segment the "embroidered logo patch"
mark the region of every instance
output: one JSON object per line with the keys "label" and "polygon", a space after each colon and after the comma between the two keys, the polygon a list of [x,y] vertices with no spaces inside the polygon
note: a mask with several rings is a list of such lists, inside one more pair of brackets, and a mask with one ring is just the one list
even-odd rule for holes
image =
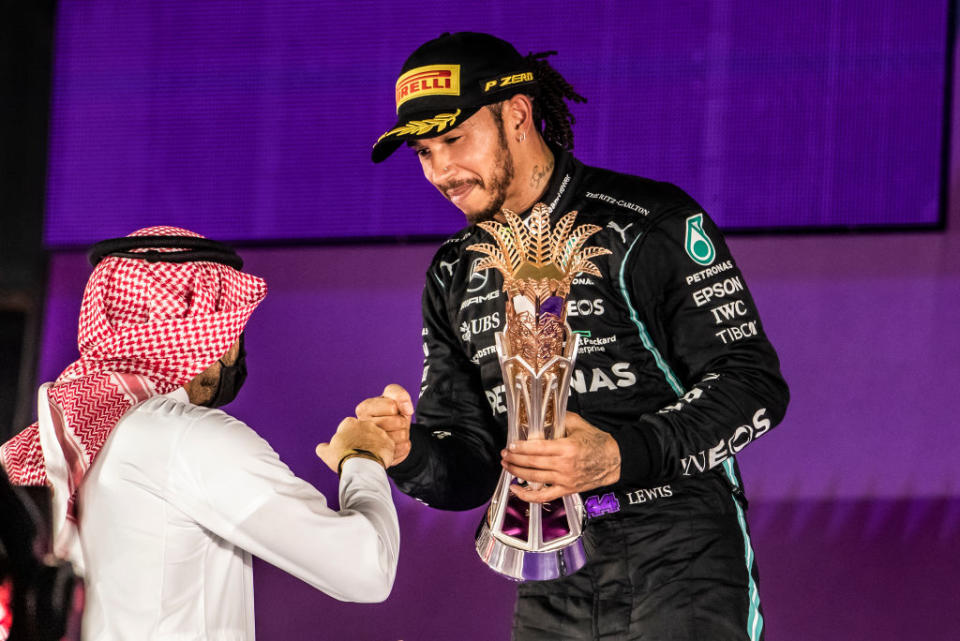
{"label": "embroidered logo patch", "polygon": [[460,65],[451,65],[440,64],[419,67],[412,69],[401,75],[396,84],[396,105],[398,110],[403,103],[411,99],[434,95],[460,95]]}
{"label": "embroidered logo patch", "polygon": [[398,136],[407,135],[413,135],[420,136],[430,132],[431,130],[436,129],[436,133],[439,134],[454,123],[461,112],[459,109],[452,113],[439,114],[433,118],[421,120],[412,120],[402,126],[389,131],[379,137],[378,142],[388,136],[394,135]]}
{"label": "embroidered logo patch", "polygon": [[524,72],[522,73],[512,74],[491,79],[485,82],[483,86],[483,92],[487,93],[495,89],[506,87],[512,85],[530,82],[534,81],[534,74],[531,72]]}
{"label": "embroidered logo patch", "polygon": [[715,258],[715,249],[713,244],[703,229],[702,224],[703,214],[699,213],[689,217],[686,220],[685,245],[686,251],[692,260],[698,264],[706,266],[711,264]]}
{"label": "embroidered logo patch", "polygon": [[601,496],[594,495],[587,498],[584,502],[584,507],[589,518],[596,518],[605,514],[612,514],[620,511],[621,506],[619,501],[614,493],[606,493]]}

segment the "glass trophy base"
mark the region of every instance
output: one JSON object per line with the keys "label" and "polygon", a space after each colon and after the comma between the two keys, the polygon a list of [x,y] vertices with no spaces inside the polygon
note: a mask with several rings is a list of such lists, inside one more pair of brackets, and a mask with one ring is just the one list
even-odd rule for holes
{"label": "glass trophy base", "polygon": [[575,573],[586,563],[586,556],[582,541],[579,537],[561,548],[541,552],[525,551],[509,545],[495,538],[485,517],[478,528],[476,540],[476,550],[483,561],[492,569],[500,574],[517,581],[539,581],[555,579]]}

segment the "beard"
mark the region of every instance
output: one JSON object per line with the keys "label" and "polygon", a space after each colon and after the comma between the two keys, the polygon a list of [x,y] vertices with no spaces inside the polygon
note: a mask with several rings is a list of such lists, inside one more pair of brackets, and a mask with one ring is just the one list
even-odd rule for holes
{"label": "beard", "polygon": [[486,208],[477,212],[464,212],[468,222],[472,224],[492,220],[499,214],[506,199],[507,189],[514,179],[514,165],[512,156],[508,149],[506,137],[502,121],[500,121],[498,131],[498,139],[499,143],[494,162],[494,169],[487,186],[482,180],[472,181],[479,187],[491,193],[492,199]]}

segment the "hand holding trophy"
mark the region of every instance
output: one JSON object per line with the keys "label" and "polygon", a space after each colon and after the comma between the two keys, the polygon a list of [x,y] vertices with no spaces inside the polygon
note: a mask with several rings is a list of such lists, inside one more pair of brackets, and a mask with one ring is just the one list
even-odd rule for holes
{"label": "hand holding trophy", "polygon": [[[504,383],[508,420],[507,445],[526,440],[563,438],[564,418],[579,337],[567,325],[565,299],[575,276],[582,272],[601,278],[601,273],[590,259],[611,252],[603,247],[583,247],[586,242],[600,227],[588,224],[573,227],[577,212],[568,212],[551,228],[549,207],[539,202],[526,221],[505,209],[506,225],[491,221],[478,224],[494,238],[496,244],[480,243],[467,248],[487,255],[476,266],[477,271],[494,268],[502,273],[507,296],[505,329],[494,336]],[[504,469],[478,533],[476,548],[482,559],[494,570],[518,581],[552,579],[576,572],[586,561],[580,538],[583,508],[576,492],[544,503],[526,503],[510,492],[510,487],[523,481]]]}

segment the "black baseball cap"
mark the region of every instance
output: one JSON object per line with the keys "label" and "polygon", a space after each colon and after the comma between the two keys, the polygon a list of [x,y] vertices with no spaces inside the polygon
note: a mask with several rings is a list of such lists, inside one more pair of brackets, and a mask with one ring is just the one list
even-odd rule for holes
{"label": "black baseball cap", "polygon": [[510,43],[488,34],[470,32],[446,33],[422,45],[406,60],[396,83],[395,94],[398,119],[395,125],[378,139],[372,150],[372,159],[375,164],[386,159],[406,140],[433,137],[459,125],[484,106],[504,100],[518,93],[535,95],[537,86],[533,65],[529,58],[523,58]]}

